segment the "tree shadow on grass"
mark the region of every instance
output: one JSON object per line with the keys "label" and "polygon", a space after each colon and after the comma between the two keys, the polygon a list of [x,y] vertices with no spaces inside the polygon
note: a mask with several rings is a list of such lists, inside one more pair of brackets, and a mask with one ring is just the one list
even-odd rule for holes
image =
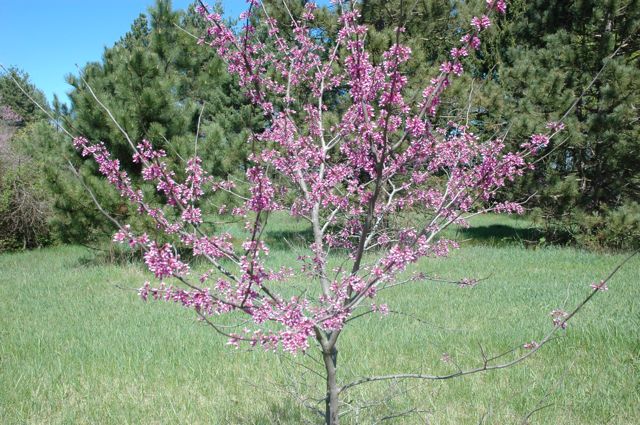
{"label": "tree shadow on grass", "polygon": [[502,224],[493,224],[484,226],[475,226],[458,230],[460,235],[459,239],[475,244],[501,246],[516,245],[533,246],[544,243],[544,235],[540,228],[532,227],[521,228]]}
{"label": "tree shadow on grass", "polygon": [[[492,225],[474,226],[463,229],[458,229],[456,239],[472,244],[482,245],[503,246],[510,246],[517,245],[530,247],[545,243],[544,234],[541,229],[534,227],[516,227],[503,224],[490,224]],[[267,231],[264,240],[270,248],[277,250],[289,250],[293,247],[300,248],[307,248],[313,241],[313,231],[310,226],[301,230],[277,230]]]}
{"label": "tree shadow on grass", "polygon": [[[314,241],[313,229],[309,227],[302,230],[280,230],[266,231],[266,234],[263,240],[268,245],[270,249],[282,251],[301,250],[307,250]],[[331,252],[335,254],[340,253],[346,254],[350,252],[348,248],[333,247]],[[329,231],[336,231],[335,228],[329,227]]]}
{"label": "tree shadow on grass", "polygon": [[289,400],[284,400],[283,404],[271,404],[266,413],[257,415],[249,420],[249,424],[260,425],[285,425],[294,424],[309,423],[310,416],[309,412],[304,411],[302,407]]}
{"label": "tree shadow on grass", "polygon": [[270,248],[277,250],[288,250],[292,247],[308,247],[313,241],[313,231],[311,227],[308,227],[302,230],[281,230],[267,231],[264,240]]}

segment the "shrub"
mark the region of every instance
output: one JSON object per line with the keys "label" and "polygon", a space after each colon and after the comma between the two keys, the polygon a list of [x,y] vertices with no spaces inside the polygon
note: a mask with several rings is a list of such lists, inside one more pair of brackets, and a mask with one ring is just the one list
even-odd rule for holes
{"label": "shrub", "polygon": [[43,189],[38,184],[39,180],[32,166],[31,162],[27,157],[17,154],[11,145],[11,140],[16,130],[9,125],[3,123],[0,132],[0,251],[18,249],[25,249],[41,246],[49,241],[48,217],[50,216],[50,207],[44,195]]}
{"label": "shrub", "polygon": [[631,250],[640,248],[640,204],[637,202],[628,202],[615,209],[604,208],[601,212],[589,214],[585,214],[583,220],[580,221],[579,233],[575,236],[578,243],[588,248],[597,249]]}

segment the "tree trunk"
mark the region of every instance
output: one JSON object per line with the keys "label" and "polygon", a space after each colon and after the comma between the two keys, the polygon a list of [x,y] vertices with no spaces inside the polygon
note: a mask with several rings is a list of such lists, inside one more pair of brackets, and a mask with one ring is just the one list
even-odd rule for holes
{"label": "tree trunk", "polygon": [[338,352],[335,345],[329,351],[323,352],[323,356],[326,372],[327,391],[326,396],[325,425],[339,425],[339,420],[338,413],[339,409],[338,400],[338,387],[336,379],[337,359]]}

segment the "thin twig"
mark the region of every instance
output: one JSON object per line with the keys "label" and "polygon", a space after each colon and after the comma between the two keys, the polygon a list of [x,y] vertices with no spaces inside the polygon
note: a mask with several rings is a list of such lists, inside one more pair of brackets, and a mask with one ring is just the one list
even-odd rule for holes
{"label": "thin twig", "polygon": [[[474,374],[487,371],[507,368],[515,365],[523,361],[531,356],[543,347],[547,343],[552,340],[559,329],[563,329],[567,322],[577,314],[595,295],[600,289],[594,289],[580,304],[548,333],[540,342],[537,346],[531,349],[525,354],[520,356],[513,360],[504,363],[493,365],[489,365],[490,362],[518,349],[520,346],[507,351],[496,356],[485,360],[482,366],[467,370],[459,370],[454,373],[442,375],[433,375],[418,373],[408,373],[366,377],[357,380],[343,386],[339,389],[339,393],[356,386],[366,383],[389,380],[408,379],[439,380],[445,380],[457,377]],[[620,269],[620,268],[635,256],[640,250],[636,250],[619,263],[601,283],[606,284]]]}

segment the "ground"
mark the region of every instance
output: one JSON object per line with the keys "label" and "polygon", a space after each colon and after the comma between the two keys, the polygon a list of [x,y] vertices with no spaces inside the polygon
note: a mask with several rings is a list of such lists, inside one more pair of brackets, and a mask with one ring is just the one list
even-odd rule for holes
{"label": "ground", "polygon": [[[0,256],[0,424],[64,424],[68,423],[133,424],[185,423],[300,424],[304,413],[286,389],[302,395],[307,389],[294,387],[302,381],[311,386],[309,396],[322,396],[322,383],[309,371],[300,379],[302,369],[295,362],[314,368],[313,356],[281,356],[259,351],[235,350],[187,311],[173,304],[140,302],[134,290],[148,277],[139,264],[104,265],[87,248],[66,246]],[[570,309],[588,294],[590,284],[606,276],[625,254],[598,254],[557,247],[531,249],[525,240],[532,235],[525,221],[491,217],[478,220],[470,231],[451,233],[466,243],[447,259],[430,259],[419,264],[418,269],[447,278],[491,277],[474,288],[460,288],[451,284],[423,282],[381,295],[390,308],[421,318],[420,322],[405,316],[366,316],[343,334],[339,357],[339,377],[344,383],[363,375],[409,372],[454,372],[456,365],[442,360],[444,353],[464,369],[481,363],[480,346],[488,353],[497,353],[543,336],[551,327],[550,311],[556,308]],[[609,291],[601,293],[574,320],[564,334],[523,363],[513,368],[446,381],[364,385],[346,395],[345,402],[374,401],[393,390],[400,393],[395,399],[376,404],[370,414],[380,417],[416,406],[417,414],[382,423],[429,424],[520,424],[529,411],[549,405],[531,416],[531,424],[640,424],[640,258],[633,259],[610,281]],[[288,230],[281,222],[266,235],[273,243],[272,262],[286,264],[292,256],[289,245],[275,242],[292,238],[301,225]],[[345,423],[374,423],[365,413],[352,409]]]}

